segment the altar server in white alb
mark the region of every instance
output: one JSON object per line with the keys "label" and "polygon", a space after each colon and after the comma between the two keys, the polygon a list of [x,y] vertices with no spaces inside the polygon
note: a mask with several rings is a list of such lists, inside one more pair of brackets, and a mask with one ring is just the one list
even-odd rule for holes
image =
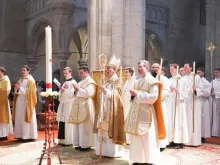
{"label": "altar server in white alb", "polygon": [[[129,90],[134,89],[134,86],[136,81],[135,72],[134,74],[134,69],[130,67],[129,67],[127,68],[126,69],[125,74],[125,78],[127,79],[124,85],[124,90],[123,99],[124,103],[123,101],[124,111],[124,118],[126,119],[127,116],[129,112],[131,104],[131,96]],[[126,143],[129,144],[130,144],[130,138],[128,134],[126,134]]]}
{"label": "altar server in white alb", "polygon": [[5,76],[6,72],[6,69],[2,67],[0,67],[0,140],[7,140],[7,136],[8,136],[11,134],[13,134],[13,128],[11,114],[10,107],[8,99],[8,94],[10,93],[11,87],[10,81],[8,77]]}
{"label": "altar server in white alb", "polygon": [[174,147],[175,149],[179,149],[183,148],[183,143],[188,143],[189,141],[189,137],[187,121],[186,110],[185,100],[188,98],[187,88],[184,80],[178,72],[177,69],[179,66],[176,64],[170,64],[170,72],[172,76],[169,80],[170,90],[170,95],[168,99],[168,106],[169,114],[168,118],[169,124],[168,129],[169,133],[169,142],[171,142],[171,144],[167,147]]}
{"label": "altar server in white alb", "polygon": [[219,137],[220,137],[220,68],[216,68],[214,72],[215,78],[211,83],[212,89],[213,104],[212,121],[213,119],[212,124],[212,136]]}
{"label": "altar server in white alb", "polygon": [[135,89],[130,91],[132,98],[132,103],[131,108],[126,120],[124,129],[126,133],[130,134],[130,158],[134,165],[141,164],[156,164],[159,158],[160,150],[159,140],[166,138],[166,133],[163,115],[162,108],[162,84],[155,79],[149,72],[150,68],[149,62],[145,60],[141,60],[138,64],[138,72],[141,77],[135,84]]}
{"label": "altar server in white alb", "polygon": [[74,99],[74,93],[75,89],[73,87],[74,84],[78,84],[77,83],[72,77],[72,71],[69,67],[65,67],[63,71],[63,74],[66,81],[64,82],[62,86],[59,87],[60,90],[59,95],[59,101],[60,101],[57,114],[57,121],[59,122],[59,126],[58,133],[59,144],[68,145],[72,145],[73,143],[73,133],[74,135],[73,129],[73,125],[69,123],[69,118],[70,114]]}
{"label": "altar server in white alb", "polygon": [[15,122],[14,135],[15,138],[20,139],[26,140],[27,139],[37,139],[38,137],[37,126],[36,113],[35,108],[37,101],[36,86],[34,78],[29,74],[30,72],[30,68],[26,65],[25,64],[22,68],[22,75],[18,81],[15,85],[15,94],[13,102],[13,107],[12,118]]}
{"label": "altar server in white alb", "polygon": [[211,85],[208,81],[204,76],[205,72],[205,69],[203,68],[198,68],[197,71],[197,75],[199,75],[201,79],[202,80],[200,80],[203,87],[201,93],[202,91],[202,95],[198,97],[201,103],[202,107],[202,119],[201,123],[202,129],[202,142],[205,142],[205,138],[211,137],[211,132],[210,127],[211,121],[210,123],[211,116],[210,105]]}
{"label": "altar server in white alb", "polygon": [[[119,68],[120,60],[113,55],[110,59],[107,64],[106,71],[106,75],[109,79],[105,84],[100,86],[101,91],[99,95],[99,105],[102,105],[104,104],[103,109],[99,106],[98,114],[95,119],[94,129],[94,133],[97,133],[96,142],[96,155],[100,155],[110,157],[119,157],[123,156],[124,152],[123,147],[126,143],[126,135],[124,131],[124,120],[123,95],[123,83],[122,79],[117,76],[117,69]],[[100,149],[102,146],[102,151],[100,154]],[[101,146],[100,145],[101,139],[102,141]],[[103,97],[103,102],[101,101]]]}
{"label": "altar server in white alb", "polygon": [[162,107],[164,120],[167,137],[166,135],[165,139],[161,140],[160,141],[160,151],[162,152],[166,147],[169,143],[168,136],[168,124],[167,107],[167,99],[169,95],[169,82],[167,78],[168,77],[165,77],[162,73],[162,68],[160,69],[161,66],[157,63],[154,63],[151,68],[151,73],[157,80],[163,84],[162,97]]}
{"label": "altar server in white alb", "polygon": [[186,100],[187,119],[188,124],[189,138],[189,143],[185,144],[187,145],[192,146],[197,146],[201,145],[201,118],[202,108],[200,100],[197,98],[200,96],[202,96],[202,87],[203,89],[199,76],[192,72],[192,67],[189,65],[191,64],[186,64],[185,63],[184,68],[186,75],[184,76],[185,82],[186,80],[186,85],[188,89],[188,97]]}
{"label": "altar server in white alb", "polygon": [[95,81],[91,78],[89,74],[89,70],[87,66],[83,66],[79,68],[79,74],[82,80],[77,84],[74,84],[73,87],[75,90],[75,97],[71,111],[69,121],[70,123],[74,124],[74,136],[73,143],[76,147],[74,148],[82,151],[86,151],[89,150],[93,145],[94,147],[94,136],[93,132],[94,118],[95,113],[93,97],[95,96],[96,92],[96,85]]}

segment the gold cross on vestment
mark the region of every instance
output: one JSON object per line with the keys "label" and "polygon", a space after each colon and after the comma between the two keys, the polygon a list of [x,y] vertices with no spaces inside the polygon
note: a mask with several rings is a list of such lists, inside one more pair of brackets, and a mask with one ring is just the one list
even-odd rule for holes
{"label": "gold cross on vestment", "polygon": [[207,49],[211,52],[215,52],[213,51],[217,48],[211,41],[210,44],[208,48]]}

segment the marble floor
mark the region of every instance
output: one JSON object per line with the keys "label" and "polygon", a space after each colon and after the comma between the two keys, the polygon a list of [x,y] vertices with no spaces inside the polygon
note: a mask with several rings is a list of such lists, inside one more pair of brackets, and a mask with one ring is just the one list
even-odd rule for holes
{"label": "marble floor", "polygon": [[[160,157],[158,160],[157,165],[220,165],[220,146],[211,144],[204,144],[201,146],[196,148],[194,147],[185,147],[184,149],[178,150],[172,149],[168,149],[161,153]],[[38,141],[36,142],[25,143],[21,143],[10,145],[0,146],[0,165],[37,165],[39,162],[39,160],[43,146],[43,141]],[[72,146],[64,147],[59,146],[58,150],[62,158],[64,164],[81,165],[96,165],[100,164],[113,165],[127,165],[130,163],[129,158],[129,147],[125,147],[124,151],[124,155],[122,158],[114,159],[102,157],[102,162],[99,161],[99,157],[95,155],[94,149],[86,152],[82,152],[75,150]],[[56,155],[52,155],[52,165],[60,164]],[[47,159],[45,158],[42,164],[47,164]]]}

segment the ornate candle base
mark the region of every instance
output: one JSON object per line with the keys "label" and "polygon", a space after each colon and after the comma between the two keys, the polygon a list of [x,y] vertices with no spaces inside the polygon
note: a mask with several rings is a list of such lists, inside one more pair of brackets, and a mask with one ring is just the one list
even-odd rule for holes
{"label": "ornate candle base", "polygon": [[[57,147],[56,148],[57,144],[55,142],[54,132],[55,130],[55,120],[54,113],[55,115],[54,106],[54,102],[53,98],[46,98],[46,103],[48,107],[48,109],[49,110],[45,111],[45,141],[44,145],[40,159],[39,164],[40,165],[42,164],[42,161],[45,155],[47,155],[47,165],[51,165],[51,154],[56,154],[59,159],[60,164],[62,164],[62,160],[60,155],[59,154]],[[52,111],[51,109],[52,107]]]}

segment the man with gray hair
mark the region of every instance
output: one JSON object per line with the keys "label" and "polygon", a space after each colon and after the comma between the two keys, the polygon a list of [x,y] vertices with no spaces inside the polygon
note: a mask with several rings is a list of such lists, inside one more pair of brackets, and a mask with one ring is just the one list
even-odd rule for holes
{"label": "man with gray hair", "polygon": [[134,165],[141,164],[156,164],[156,162],[160,153],[160,149],[158,144],[160,139],[164,139],[166,136],[166,132],[163,119],[163,115],[161,106],[162,104],[161,100],[162,96],[162,84],[157,81],[149,72],[150,66],[149,62],[145,60],[141,60],[138,64],[138,72],[141,77],[135,84],[134,90],[130,89],[131,100],[132,102],[129,114],[125,122],[125,132],[131,135],[130,138],[130,158]]}
{"label": "man with gray hair", "polygon": [[58,109],[57,115],[57,119],[59,123],[59,127],[58,134],[59,144],[64,145],[72,145],[73,143],[73,125],[69,123],[68,123],[71,110],[74,98],[75,97],[74,94],[75,91],[73,85],[78,83],[72,78],[72,69],[71,71],[70,67],[65,67],[63,71],[63,74],[66,81],[65,81],[63,85],[59,87],[60,91],[59,99],[60,103]]}

